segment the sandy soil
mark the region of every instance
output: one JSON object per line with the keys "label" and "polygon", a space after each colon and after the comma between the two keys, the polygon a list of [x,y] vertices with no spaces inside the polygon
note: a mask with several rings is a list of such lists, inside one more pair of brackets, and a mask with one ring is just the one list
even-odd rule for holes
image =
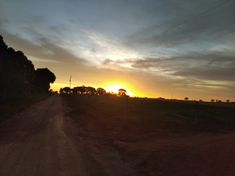
{"label": "sandy soil", "polygon": [[117,137],[111,129],[109,134],[101,127],[102,123],[100,123],[96,120],[87,122],[85,127],[80,126],[66,115],[69,110],[64,104],[62,100],[59,96],[55,96],[49,98],[30,107],[28,109],[5,122],[0,127],[0,176],[81,176],[89,175],[94,176],[104,176],[108,175],[121,176],[129,175],[138,176],[142,176],[146,175],[153,176],[163,175],[186,176],[229,176],[235,175],[235,133],[219,134],[201,134],[172,136],[166,137],[154,135],[144,135],[137,137],[133,141],[133,133],[128,137],[129,133],[125,132],[125,137]]}

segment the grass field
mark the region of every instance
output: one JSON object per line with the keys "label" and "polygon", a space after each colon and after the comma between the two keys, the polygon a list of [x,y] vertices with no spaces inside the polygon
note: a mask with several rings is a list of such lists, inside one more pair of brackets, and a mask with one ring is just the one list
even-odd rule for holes
{"label": "grass field", "polygon": [[121,170],[130,175],[141,176],[171,175],[180,176],[187,176],[192,175],[203,176],[226,175],[233,175],[234,171],[233,169],[235,153],[234,146],[235,109],[233,104],[223,104],[183,101],[177,101],[150,99],[128,98],[121,97],[75,96],[65,96],[64,99],[69,108],[67,116],[71,117],[72,123],[76,125],[76,132],[72,132],[77,138],[78,143],[86,146],[86,149],[103,168],[112,168],[112,170],[123,167]]}
{"label": "grass field", "polygon": [[[95,96],[55,95],[33,104],[22,104],[23,111],[10,119],[0,124],[0,167],[0,175],[58,175],[62,175],[107,176],[208,176],[222,175],[233,176],[235,172],[235,140],[235,110],[232,103],[213,103],[185,101],[131,98],[110,96]],[[9,109],[9,113],[14,113],[13,109]]]}
{"label": "grass field", "polygon": [[112,127],[111,130],[123,128],[127,130],[141,129],[144,130],[153,130],[170,132],[199,131],[217,131],[232,130],[235,126],[235,108],[231,102],[231,104],[225,103],[211,103],[183,101],[160,100],[156,99],[132,98],[105,96],[65,96],[65,100],[71,108],[70,115],[81,125],[86,125],[86,123],[91,123],[91,121],[96,121],[102,123],[101,127]]}

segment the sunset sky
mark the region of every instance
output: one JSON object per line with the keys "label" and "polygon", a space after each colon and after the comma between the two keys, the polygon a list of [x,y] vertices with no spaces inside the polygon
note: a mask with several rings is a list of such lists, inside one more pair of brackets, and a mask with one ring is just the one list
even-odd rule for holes
{"label": "sunset sky", "polygon": [[34,63],[35,67],[47,67],[56,74],[57,79],[53,86],[54,90],[68,85],[70,75],[72,75],[72,86],[78,86],[83,85],[108,88],[113,86],[126,88],[131,95],[146,97],[161,97],[182,99],[187,96],[191,99],[199,99],[208,100],[212,99],[235,100],[235,0],[229,0],[111,0],[0,0],[0,33],[8,45],[18,50],[22,50],[29,59]]}

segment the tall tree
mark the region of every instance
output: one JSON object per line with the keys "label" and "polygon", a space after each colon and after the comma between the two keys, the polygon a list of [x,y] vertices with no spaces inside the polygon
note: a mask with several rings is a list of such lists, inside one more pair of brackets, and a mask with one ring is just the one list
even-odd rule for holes
{"label": "tall tree", "polygon": [[54,83],[54,82],[56,78],[56,76],[47,68],[40,68],[35,71],[35,85],[36,87],[34,88],[40,92],[48,92],[48,91],[50,87],[50,83]]}
{"label": "tall tree", "polygon": [[4,42],[2,37],[0,37],[0,99],[4,99],[4,100],[8,99],[21,98],[29,94],[30,94],[32,87],[32,82],[34,78],[34,67],[31,61],[30,62],[24,54],[24,53],[20,51],[16,51],[12,48],[9,48]]}
{"label": "tall tree", "polygon": [[3,40],[3,36],[0,36],[0,101],[5,101],[24,98],[30,96],[34,93],[41,92],[47,92],[50,86],[50,83],[53,83],[55,80],[55,76],[50,70],[46,69],[39,69],[35,70],[34,66],[30,60],[26,57],[22,51],[16,51],[12,48],[7,46]]}

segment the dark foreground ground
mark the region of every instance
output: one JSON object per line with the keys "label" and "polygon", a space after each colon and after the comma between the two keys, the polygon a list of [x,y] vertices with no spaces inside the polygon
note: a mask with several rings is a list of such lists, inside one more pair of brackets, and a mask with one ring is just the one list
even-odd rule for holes
{"label": "dark foreground ground", "polygon": [[120,176],[124,175],[143,176],[173,175],[178,176],[224,176],[235,175],[235,136],[234,127],[235,111],[233,107],[217,106],[178,102],[173,102],[139,99],[128,100],[124,98],[108,97],[68,96],[66,97],[54,96],[33,105],[0,125],[0,176],[7,176],[74,176],[104,176],[109,175]]}

